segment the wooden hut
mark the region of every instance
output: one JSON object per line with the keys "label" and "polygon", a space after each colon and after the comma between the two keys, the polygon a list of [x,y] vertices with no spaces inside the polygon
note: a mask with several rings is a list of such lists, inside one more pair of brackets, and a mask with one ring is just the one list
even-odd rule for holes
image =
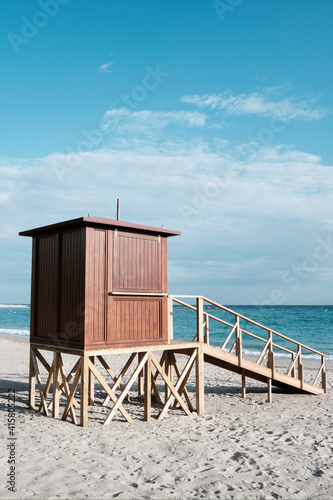
{"label": "wooden hut", "polygon": [[167,238],[182,233],[161,228],[151,227],[102,218],[84,217],[21,232],[21,236],[29,236],[33,238],[31,307],[31,342],[53,346],[87,350],[109,348],[113,346],[132,346],[168,343],[167,282]]}

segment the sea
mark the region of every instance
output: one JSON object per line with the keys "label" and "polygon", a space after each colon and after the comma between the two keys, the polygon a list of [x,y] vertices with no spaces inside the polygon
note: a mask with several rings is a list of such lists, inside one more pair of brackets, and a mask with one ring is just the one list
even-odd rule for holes
{"label": "sea", "polygon": [[[263,325],[268,328],[328,355],[327,361],[333,361],[333,306],[322,306],[318,305],[312,306],[261,306],[251,305],[245,306],[229,305],[228,308]],[[0,335],[4,336],[25,338],[29,337],[30,319],[30,308],[7,307],[0,309]],[[192,340],[196,333],[196,313],[180,306],[174,308],[173,314],[174,320],[174,339],[183,340]],[[225,326],[209,317],[209,339],[211,345],[221,347],[230,331],[230,327]],[[242,339],[244,356],[258,356],[263,348],[264,343],[243,333]],[[232,324],[234,323],[234,315],[219,309],[205,308],[204,312],[219,318]],[[241,320],[240,327],[267,340],[268,332]],[[296,352],[295,345],[274,335],[273,342]],[[319,359],[312,352],[302,349],[302,356],[311,359]],[[274,348],[275,356],[291,358],[289,353]],[[226,348],[230,349],[235,338],[231,338]]]}

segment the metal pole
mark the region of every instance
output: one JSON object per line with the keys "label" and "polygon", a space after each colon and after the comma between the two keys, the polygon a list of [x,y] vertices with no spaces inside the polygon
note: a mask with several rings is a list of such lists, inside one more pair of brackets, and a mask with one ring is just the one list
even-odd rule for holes
{"label": "metal pole", "polygon": [[120,199],[117,199],[117,220],[120,220]]}

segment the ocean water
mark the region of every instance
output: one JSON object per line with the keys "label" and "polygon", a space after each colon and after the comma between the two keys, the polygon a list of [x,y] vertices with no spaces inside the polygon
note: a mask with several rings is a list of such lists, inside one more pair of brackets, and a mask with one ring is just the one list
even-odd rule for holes
{"label": "ocean water", "polygon": [[[329,361],[333,361],[333,306],[239,306],[235,305],[227,307],[286,336],[298,341],[327,355]],[[29,337],[30,308],[0,308],[0,335]],[[174,338],[181,340],[192,340],[196,333],[196,312],[187,309],[174,307]],[[231,328],[209,318],[209,326],[210,344],[221,347]],[[259,355],[265,343],[243,334],[243,343],[244,355]],[[234,316],[221,310],[215,309],[204,309],[204,311],[232,324],[234,323]],[[267,340],[267,332],[241,320],[241,327]],[[295,350],[294,345],[275,336],[272,341],[291,350]],[[274,348],[277,356],[291,358],[288,354]],[[314,358],[313,354],[309,351],[302,350],[302,356]],[[227,346],[231,347],[233,340]]]}

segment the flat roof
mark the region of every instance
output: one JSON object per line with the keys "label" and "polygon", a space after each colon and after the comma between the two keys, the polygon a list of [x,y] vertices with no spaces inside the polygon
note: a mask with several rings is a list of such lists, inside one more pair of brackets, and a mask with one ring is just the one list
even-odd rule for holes
{"label": "flat roof", "polygon": [[160,228],[136,224],[122,221],[96,217],[81,217],[79,218],[65,221],[20,232],[19,236],[35,236],[54,232],[58,230],[68,230],[73,228],[86,227],[96,227],[108,229],[127,229],[133,232],[148,233],[153,233],[157,235],[162,235],[168,237],[181,235],[181,232]]}

